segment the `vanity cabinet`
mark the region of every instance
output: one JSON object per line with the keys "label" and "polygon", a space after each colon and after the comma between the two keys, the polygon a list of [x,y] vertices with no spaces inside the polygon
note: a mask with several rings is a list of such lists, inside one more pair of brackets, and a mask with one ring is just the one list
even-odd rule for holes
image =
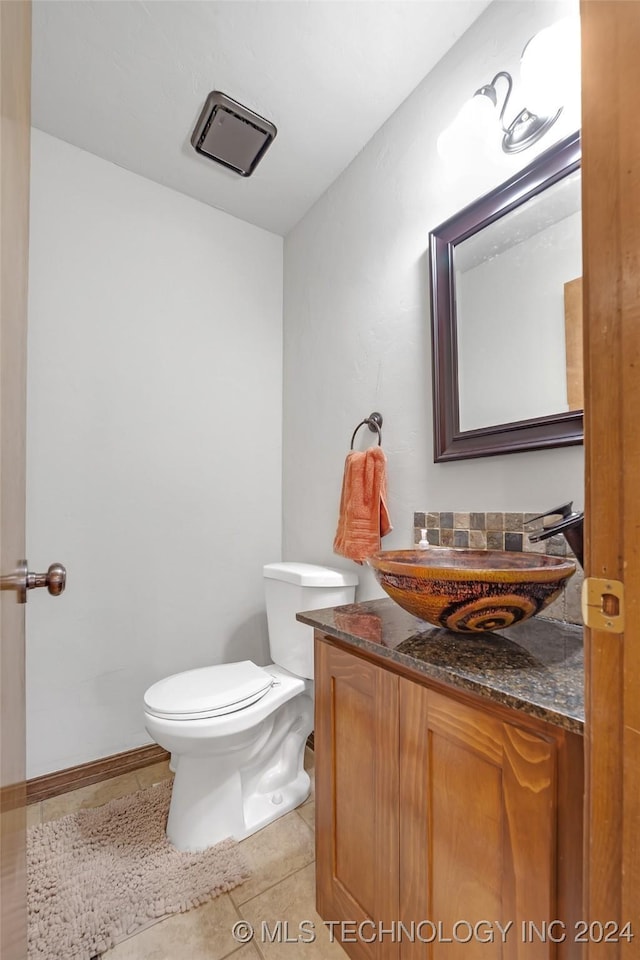
{"label": "vanity cabinet", "polygon": [[[340,647],[316,630],[316,769],[317,909],[324,921],[366,921],[363,938],[356,936],[342,944],[353,960],[406,960],[429,957],[471,960],[475,957],[549,958],[579,956],[574,934],[581,902],[582,737],[521,713],[439,685],[425,684]],[[563,920],[549,931],[544,922]],[[395,933],[377,936],[382,927]],[[494,942],[483,942],[492,929]]]}

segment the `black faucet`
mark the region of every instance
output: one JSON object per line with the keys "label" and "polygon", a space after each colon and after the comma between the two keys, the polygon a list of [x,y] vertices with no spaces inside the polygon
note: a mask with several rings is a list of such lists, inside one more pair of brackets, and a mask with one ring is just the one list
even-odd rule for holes
{"label": "black faucet", "polygon": [[560,515],[560,519],[548,526],[543,524],[541,528],[534,531],[528,535],[528,539],[533,542],[541,541],[549,538],[558,533],[563,533],[581,567],[583,567],[583,540],[584,512],[573,511],[573,501],[559,507],[549,510],[527,522],[532,523],[553,515]]}

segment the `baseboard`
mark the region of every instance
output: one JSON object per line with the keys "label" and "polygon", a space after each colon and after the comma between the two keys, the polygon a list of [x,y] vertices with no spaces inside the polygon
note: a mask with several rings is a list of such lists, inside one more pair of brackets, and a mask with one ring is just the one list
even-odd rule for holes
{"label": "baseboard", "polygon": [[[170,754],[158,745],[152,744],[41,776],[27,781],[26,786],[27,804],[31,804],[141,768],[156,763],[168,760]],[[312,751],[314,748],[314,736],[313,731],[307,739],[307,745]]]}
{"label": "baseboard", "polygon": [[26,786],[28,805],[104,780],[156,763],[169,759],[169,753],[155,743],[68,768],[28,780]]}

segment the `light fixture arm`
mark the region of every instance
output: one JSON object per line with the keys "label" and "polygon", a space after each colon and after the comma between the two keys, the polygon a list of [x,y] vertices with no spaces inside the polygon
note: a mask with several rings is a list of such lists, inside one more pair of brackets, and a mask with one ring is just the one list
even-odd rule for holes
{"label": "light fixture arm", "polygon": [[507,132],[508,128],[504,124],[503,119],[513,88],[513,81],[511,75],[506,71],[499,71],[491,81],[491,86],[495,89],[496,80],[497,81],[502,78],[507,81],[507,89],[499,116],[499,121],[501,125],[503,132]]}
{"label": "light fixture arm", "polygon": [[489,83],[484,85],[475,92],[475,96],[483,95],[489,98],[496,108],[498,97],[496,87],[496,82],[501,79],[507,80],[507,88],[501,108],[499,116],[499,120],[503,133],[507,133],[508,128],[504,124],[503,119],[513,88],[513,83],[511,75],[505,71],[499,71]]}

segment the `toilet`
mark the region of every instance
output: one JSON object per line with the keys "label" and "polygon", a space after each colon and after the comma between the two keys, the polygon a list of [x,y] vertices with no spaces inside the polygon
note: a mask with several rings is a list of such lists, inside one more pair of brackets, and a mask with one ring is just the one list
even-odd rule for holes
{"label": "toilet", "polygon": [[171,753],[175,775],[166,832],[169,840],[181,851],[202,850],[229,836],[240,841],[301,804],[309,795],[310,781],[303,765],[306,740],[313,727],[313,628],[295,621],[296,612],[353,603],[358,578],[355,574],[307,563],[272,563],[263,567],[271,664],[261,667],[248,660],[185,671],[154,683],[144,695],[145,727],[154,741]]}

